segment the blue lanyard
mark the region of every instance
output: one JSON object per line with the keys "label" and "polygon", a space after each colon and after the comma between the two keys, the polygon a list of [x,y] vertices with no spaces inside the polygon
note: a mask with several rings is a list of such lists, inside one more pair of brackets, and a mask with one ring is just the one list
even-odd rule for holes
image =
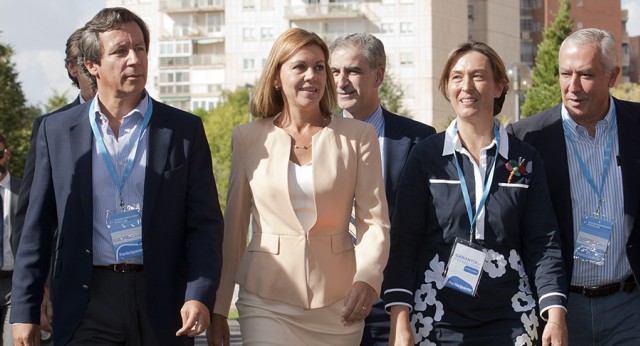
{"label": "blue lanyard", "polygon": [[124,208],[123,189],[133,167],[134,162],[138,146],[149,123],[152,111],[152,103],[149,97],[147,110],[143,120],[142,126],[138,127],[132,136],[132,138],[137,138],[126,160],[126,163],[122,174],[122,178],[119,180],[110,156],[104,143],[104,140],[96,122],[95,117],[94,108],[97,97],[92,100],[89,112],[89,118],[91,126],[95,139],[98,151],[101,156],[118,191],[119,204],[121,208]]}
{"label": "blue lanyard", "polygon": [[[472,242],[477,217],[484,208],[492,183],[494,175],[497,158],[499,154],[500,135],[498,126],[494,126],[494,134],[496,142],[496,153],[493,161],[491,165],[489,176],[485,184],[483,194],[479,203],[477,206],[475,215],[474,215],[466,180],[458,162],[456,151],[454,148],[454,160],[457,170],[461,186],[463,196],[467,211],[468,216],[470,223],[470,236],[469,241]],[[457,123],[454,128],[453,136],[455,137],[458,132]]]}
{"label": "blue lanyard", "polygon": [[571,144],[574,154],[577,160],[582,174],[596,195],[598,204],[595,213],[596,215],[600,215],[601,208],[603,203],[603,196],[602,198],[605,183],[608,175],[611,158],[613,138],[614,128],[616,124],[616,117],[615,108],[614,108],[604,153],[603,170],[602,176],[599,187],[597,187],[584,161],[580,155],[577,146],[567,123],[564,117],[562,119],[565,137],[567,141]]}

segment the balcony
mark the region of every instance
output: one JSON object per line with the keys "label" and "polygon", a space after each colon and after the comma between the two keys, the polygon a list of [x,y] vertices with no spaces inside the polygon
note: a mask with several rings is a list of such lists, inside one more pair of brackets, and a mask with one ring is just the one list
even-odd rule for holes
{"label": "balcony", "polygon": [[317,4],[299,5],[291,6],[285,6],[285,18],[288,20],[306,20],[329,19],[338,19],[361,18],[366,17],[362,2],[357,2],[343,2],[339,3]]}
{"label": "balcony", "polygon": [[159,6],[160,12],[171,13],[183,13],[211,11],[223,11],[225,7],[224,4],[224,0],[161,0]]}
{"label": "balcony", "polygon": [[168,32],[163,32],[163,38],[178,39],[182,38],[197,39],[207,39],[214,40],[209,43],[219,42],[223,42],[225,37],[225,29],[224,25],[211,25],[207,26],[203,25],[174,25],[172,31]]}
{"label": "balcony", "polygon": [[160,68],[194,67],[224,66],[225,62],[225,56],[222,54],[196,54],[188,56],[162,57],[159,58],[159,64]]}

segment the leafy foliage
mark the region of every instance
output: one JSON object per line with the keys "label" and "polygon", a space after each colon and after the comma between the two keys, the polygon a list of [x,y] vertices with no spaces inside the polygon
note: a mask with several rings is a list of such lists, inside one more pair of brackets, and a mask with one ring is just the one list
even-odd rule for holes
{"label": "leafy foliage", "polygon": [[393,74],[387,69],[385,76],[381,85],[378,92],[379,97],[381,105],[390,112],[403,115],[408,115],[403,107],[402,100],[404,96],[404,90],[401,84],[395,81]]}
{"label": "leafy foliage", "polygon": [[246,87],[241,87],[231,92],[227,91],[223,92],[222,101],[213,109],[208,112],[196,112],[197,115],[202,115],[206,133],[212,155],[213,166],[219,198],[220,204],[223,210],[226,206],[226,197],[228,189],[228,184],[230,172],[232,147],[231,147],[233,127],[248,122],[250,115],[249,107],[250,89]]}
{"label": "leafy foliage", "polygon": [[640,84],[634,83],[621,83],[615,87],[610,89],[611,94],[615,97],[619,99],[636,102],[640,102]]}
{"label": "leafy foliage", "polygon": [[66,91],[61,94],[56,90],[53,90],[53,95],[48,98],[47,103],[45,106],[45,113],[49,113],[60,108],[64,106],[70,102],[68,99],[68,92]]}
{"label": "leafy foliage", "polygon": [[8,146],[11,150],[11,155],[10,170],[14,176],[21,176],[24,169],[24,164],[28,150],[31,128],[31,124],[34,118],[40,114],[40,109],[32,107],[29,108],[24,105],[26,101],[22,89],[21,84],[18,80],[18,74],[15,69],[15,65],[11,60],[13,53],[12,47],[6,45],[0,44],[0,132],[5,136]]}
{"label": "leafy foliage", "polygon": [[570,16],[570,4],[568,0],[561,0],[559,10],[552,24],[543,31],[543,40],[539,47],[532,73],[533,86],[527,92],[525,101],[522,107],[522,116],[525,117],[532,115],[557,105],[561,100],[560,88],[558,78],[558,55],[560,46],[562,42],[573,30],[573,22]]}

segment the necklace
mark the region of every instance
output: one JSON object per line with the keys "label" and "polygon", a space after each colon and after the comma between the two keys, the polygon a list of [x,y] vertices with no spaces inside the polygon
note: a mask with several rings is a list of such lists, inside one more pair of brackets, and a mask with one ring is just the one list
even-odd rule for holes
{"label": "necklace", "polygon": [[[312,147],[312,143],[307,144],[309,145],[304,145],[298,146],[294,144],[293,146],[294,150],[308,150]],[[317,134],[320,130],[321,129],[325,127],[325,124],[328,117],[324,115],[320,124],[320,129],[316,132]]]}

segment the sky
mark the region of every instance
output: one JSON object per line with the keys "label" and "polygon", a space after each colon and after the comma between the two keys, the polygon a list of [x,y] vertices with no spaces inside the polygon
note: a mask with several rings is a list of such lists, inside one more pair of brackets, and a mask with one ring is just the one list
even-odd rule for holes
{"label": "sky", "polygon": [[[78,91],[71,84],[64,67],[64,50],[66,41],[70,34],[93,17],[105,4],[105,0],[0,0],[0,43],[12,45],[14,52],[13,61],[19,74],[19,79],[28,104],[44,108],[48,98],[52,96],[55,90],[59,93],[67,92],[68,99],[73,99]],[[640,35],[640,0],[621,0],[622,8],[629,10],[629,19],[627,23],[627,30],[630,36]]]}

